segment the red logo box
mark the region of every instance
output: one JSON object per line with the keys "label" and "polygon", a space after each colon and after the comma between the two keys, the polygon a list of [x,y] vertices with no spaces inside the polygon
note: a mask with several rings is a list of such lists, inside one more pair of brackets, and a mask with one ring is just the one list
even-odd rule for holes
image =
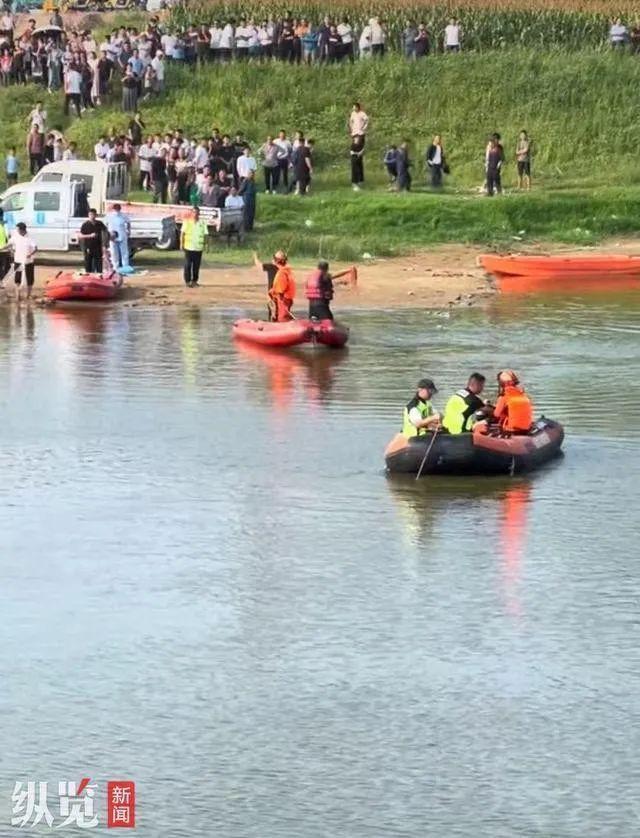
{"label": "red logo box", "polygon": [[121,781],[109,781],[107,784],[107,828],[124,828],[135,829],[135,781],[123,780]]}

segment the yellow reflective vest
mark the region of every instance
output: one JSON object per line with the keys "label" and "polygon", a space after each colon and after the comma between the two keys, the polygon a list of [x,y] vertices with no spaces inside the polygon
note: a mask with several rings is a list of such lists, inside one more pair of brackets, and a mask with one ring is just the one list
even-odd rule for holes
{"label": "yellow reflective vest", "polygon": [[462,389],[450,397],[446,405],[442,422],[443,428],[447,430],[450,434],[458,434],[471,431],[476,421],[474,414],[477,408],[477,405],[480,400],[466,389]]}
{"label": "yellow reflective vest", "polygon": [[182,231],[185,250],[194,251],[203,251],[208,231],[206,223],[202,220],[186,219],[182,224]]}
{"label": "yellow reflective vest", "polygon": [[406,437],[410,437],[425,434],[428,430],[425,428],[417,428],[411,421],[409,417],[410,412],[416,407],[419,411],[423,420],[434,414],[434,410],[430,401],[424,401],[415,396],[406,406],[404,410],[402,432]]}

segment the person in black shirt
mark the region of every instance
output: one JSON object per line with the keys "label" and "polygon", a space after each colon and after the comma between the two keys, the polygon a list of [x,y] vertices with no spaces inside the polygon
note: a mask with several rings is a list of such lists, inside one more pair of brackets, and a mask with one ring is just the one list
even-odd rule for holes
{"label": "person in black shirt", "polygon": [[83,223],[80,229],[79,238],[81,242],[84,258],[85,273],[102,273],[103,267],[103,247],[108,235],[106,227],[103,222],[97,219],[97,214],[95,209],[90,209],[88,220]]}
{"label": "person in black shirt", "polygon": [[158,155],[153,157],[151,161],[151,180],[153,191],[153,203],[167,203],[168,183],[166,153],[166,149],[160,149]]}
{"label": "person in black shirt", "polygon": [[280,266],[277,261],[279,257],[281,259],[283,255],[283,251],[276,251],[271,262],[263,263],[260,261],[256,252],[253,253],[254,266],[265,273],[267,277],[267,292],[271,290],[276,274],[278,271]]}

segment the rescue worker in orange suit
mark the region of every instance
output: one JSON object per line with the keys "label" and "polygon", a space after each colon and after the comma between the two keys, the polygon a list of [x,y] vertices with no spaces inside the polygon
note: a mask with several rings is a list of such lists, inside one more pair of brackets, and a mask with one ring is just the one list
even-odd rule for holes
{"label": "rescue worker in orange suit", "polygon": [[305,292],[309,305],[309,318],[320,320],[333,320],[333,315],[330,308],[330,303],[334,296],[334,282],[348,275],[350,279],[339,284],[349,285],[353,283],[354,269],[350,268],[335,275],[329,274],[329,263],[323,260],[318,263],[317,269],[310,274],[306,282]]}
{"label": "rescue worker in orange suit", "polygon": [[286,253],[279,251],[274,255],[274,262],[278,269],[268,296],[273,304],[272,321],[284,322],[294,319],[291,310],[295,297],[295,283],[292,269],[289,265]]}
{"label": "rescue worker in orange suit", "polygon": [[530,399],[520,384],[517,374],[512,370],[503,370],[498,375],[499,394],[493,417],[499,424],[501,433],[512,434],[525,434],[529,432],[533,423],[533,406]]}

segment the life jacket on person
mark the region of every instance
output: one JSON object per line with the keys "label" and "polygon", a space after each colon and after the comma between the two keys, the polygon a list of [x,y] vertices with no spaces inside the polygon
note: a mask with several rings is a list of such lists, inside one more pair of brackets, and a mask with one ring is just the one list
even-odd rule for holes
{"label": "life jacket on person", "polygon": [[275,315],[274,320],[277,322],[283,322],[292,319],[290,311],[294,301],[296,288],[292,270],[289,265],[281,265],[276,274],[271,288],[269,291],[269,296],[275,304]]}
{"label": "life jacket on person", "polygon": [[530,399],[521,386],[517,375],[511,370],[499,372],[498,379],[500,390],[493,417],[499,422],[501,431],[507,433],[523,434],[529,432],[533,423],[533,406]]}
{"label": "life jacket on person", "polygon": [[403,415],[402,434],[407,437],[411,437],[426,434],[428,429],[424,428],[418,428],[411,422],[409,414],[415,407],[419,410],[421,415],[421,419],[425,419],[434,414],[434,410],[430,401],[424,401],[417,396],[409,401],[405,407]]}
{"label": "life jacket on person", "polygon": [[319,269],[316,269],[308,276],[305,288],[306,298],[311,301],[328,301],[332,300],[334,295],[333,288],[333,284],[330,276]]}
{"label": "life jacket on person", "polygon": [[445,407],[444,416],[442,422],[443,427],[449,434],[458,434],[471,431],[476,423],[475,413],[483,406],[482,400],[465,388],[463,388],[450,397]]}

